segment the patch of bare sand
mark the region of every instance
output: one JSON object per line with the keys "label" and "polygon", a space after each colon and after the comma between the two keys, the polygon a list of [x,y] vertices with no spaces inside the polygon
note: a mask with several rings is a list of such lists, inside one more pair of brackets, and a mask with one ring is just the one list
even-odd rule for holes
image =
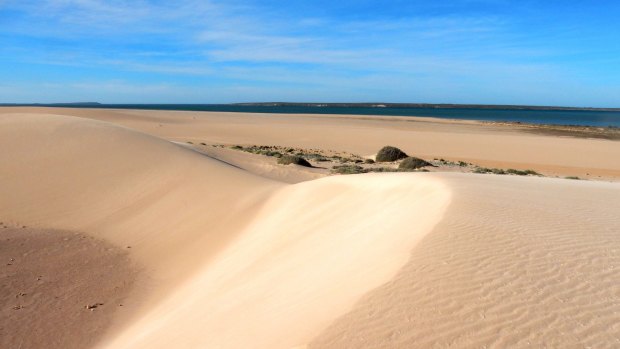
{"label": "patch of bare sand", "polygon": [[16,227],[2,223],[0,229],[0,348],[53,348],[63,349],[91,347],[103,337],[113,322],[120,324],[136,309],[140,297],[131,297],[131,293],[136,290],[135,284],[138,277],[138,269],[130,259],[127,251],[86,235],[76,233]]}
{"label": "patch of bare sand", "polygon": [[612,348],[620,346],[620,222],[620,186],[616,184],[584,182],[543,178],[511,178],[487,175],[445,174],[439,177],[453,192],[451,204],[443,220],[411,252],[409,262],[391,281],[369,293],[349,312],[336,321],[310,344],[310,348],[482,348],[581,347]]}

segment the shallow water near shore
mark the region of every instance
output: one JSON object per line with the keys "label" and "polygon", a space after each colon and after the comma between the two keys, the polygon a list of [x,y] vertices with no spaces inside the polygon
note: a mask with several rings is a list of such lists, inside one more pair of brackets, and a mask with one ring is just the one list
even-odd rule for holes
{"label": "shallow water near shore", "polygon": [[259,106],[220,104],[106,104],[78,105],[65,104],[53,106],[79,108],[106,108],[162,110],[197,111],[240,112],[249,113],[307,114],[369,115],[382,116],[408,116],[431,117],[450,119],[507,122],[518,122],[532,124],[572,125],[583,126],[610,127],[620,127],[620,112],[616,111],[581,110],[541,110],[529,109],[525,110],[511,109],[447,108],[375,107],[291,106]]}

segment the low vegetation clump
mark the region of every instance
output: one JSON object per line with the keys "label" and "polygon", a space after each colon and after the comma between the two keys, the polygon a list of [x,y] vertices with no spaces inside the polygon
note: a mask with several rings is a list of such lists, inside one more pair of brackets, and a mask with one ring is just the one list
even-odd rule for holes
{"label": "low vegetation clump", "polygon": [[500,175],[504,175],[508,173],[505,170],[496,168],[491,168],[479,167],[473,170],[474,173],[479,173],[483,174],[490,173]]}
{"label": "low vegetation clump", "polygon": [[[313,159],[317,161],[328,161],[322,154],[316,153],[310,153],[298,152],[294,155],[303,156],[308,159]],[[325,159],[326,160],[321,160],[321,159]]]}
{"label": "low vegetation clump", "polygon": [[339,163],[344,164],[352,161],[349,160],[351,159],[341,157],[337,157]]}
{"label": "low vegetation clump", "polygon": [[490,168],[478,167],[474,169],[473,173],[478,173],[482,174],[489,173],[500,175],[513,175],[526,176],[531,175],[540,176],[540,174],[535,171],[529,169],[527,170],[507,169],[507,170],[495,168]]}
{"label": "low vegetation clump", "polygon": [[432,166],[432,164],[422,159],[415,157],[407,157],[400,163],[398,168],[401,169],[415,169],[422,168],[428,166]]}
{"label": "low vegetation clump", "polygon": [[317,149],[311,149],[293,148],[277,146],[259,146],[257,145],[247,146],[236,145],[229,148],[235,150],[239,150],[255,154],[275,157],[279,158],[286,155],[302,157],[307,160],[311,160],[319,162],[326,162],[331,161],[338,162],[342,164],[351,163],[362,163],[364,159],[357,155],[345,153],[334,154],[330,151],[325,151]]}
{"label": "low vegetation clump", "polygon": [[537,175],[535,176],[541,175],[535,171],[529,169],[527,170],[523,170],[509,169],[505,171],[508,174],[513,174],[522,176],[533,175]]}
{"label": "low vegetation clump", "polygon": [[577,176],[568,176],[563,178],[565,178],[565,179],[580,180],[581,178]]}
{"label": "low vegetation clump", "polygon": [[343,174],[352,174],[367,173],[368,171],[369,170],[363,168],[363,167],[356,165],[337,165],[332,168],[332,173]]}
{"label": "low vegetation clump", "polygon": [[290,155],[282,155],[278,160],[278,164],[288,165],[289,164],[294,164],[306,167],[312,167],[312,166],[307,160],[300,156]]}
{"label": "low vegetation clump", "polygon": [[[542,176],[534,170],[526,170],[491,168],[482,167],[463,161],[449,161],[442,158],[436,158],[431,162],[415,157],[411,157],[398,148],[391,146],[386,146],[379,150],[376,156],[376,160],[370,159],[365,159],[359,155],[346,152],[337,152],[332,150],[295,148],[276,146],[270,146],[212,145],[216,147],[227,147],[231,149],[244,151],[250,153],[278,158],[278,164],[294,164],[307,167],[313,167],[309,161],[317,162],[332,162],[338,164],[332,167],[331,172],[337,174],[354,174],[374,172],[429,172],[425,167],[440,167],[447,166],[451,168],[459,167],[462,172],[470,172],[484,174],[510,175],[529,176]],[[367,166],[385,162],[395,162],[402,159],[397,168],[392,165],[386,166]],[[568,179],[581,179],[577,177],[564,177]],[[326,164],[328,168],[334,164]],[[194,144],[189,140],[188,144]]]}
{"label": "low vegetation clump", "polygon": [[376,156],[376,162],[391,162],[406,158],[408,155],[401,150],[395,147],[391,146],[386,146],[379,150]]}
{"label": "low vegetation clump", "polygon": [[376,168],[372,168],[368,169],[368,172],[408,172],[408,170],[402,170],[397,168],[387,167],[374,167]]}
{"label": "low vegetation clump", "polygon": [[385,167],[375,167],[373,168],[369,168],[368,167],[367,172],[380,172],[378,173],[385,172],[429,172],[428,170],[423,168],[414,169],[404,168],[406,169],[401,168]]}
{"label": "low vegetation clump", "polygon": [[382,167],[375,167],[365,168],[361,166],[352,164],[346,164],[342,165],[337,165],[332,168],[332,173],[341,174],[351,174],[374,173],[401,172],[414,172],[418,171],[423,172],[428,172],[428,170],[422,169],[404,168]]}
{"label": "low vegetation clump", "polygon": [[280,152],[276,146],[256,146],[244,147],[236,145],[231,148],[235,150],[240,150],[251,153],[255,154],[268,156],[275,157],[282,157],[283,154]]}
{"label": "low vegetation clump", "polygon": [[471,165],[473,165],[469,163],[464,161],[459,161],[455,162],[446,160],[442,158],[438,159],[436,158],[432,159],[437,162],[438,162],[438,165],[452,166],[467,167]]}

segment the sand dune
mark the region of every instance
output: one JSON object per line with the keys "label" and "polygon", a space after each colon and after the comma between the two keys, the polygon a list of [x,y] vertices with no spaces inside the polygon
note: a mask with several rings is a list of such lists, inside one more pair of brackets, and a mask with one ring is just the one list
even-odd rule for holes
{"label": "sand dune", "polygon": [[406,262],[411,248],[440,219],[450,195],[441,184],[427,178],[413,178],[409,175],[393,175],[387,182],[384,176],[365,176],[356,178],[332,177],[296,185],[278,192],[268,201],[255,219],[216,260],[110,345],[109,348],[165,348],[175,346],[187,348],[221,347],[234,348],[288,348],[304,344],[339,315],[347,311],[361,295],[389,280]]}
{"label": "sand dune", "polygon": [[[408,176],[397,176],[386,182],[381,176],[357,178],[334,177],[284,188],[273,182],[208,158],[184,147],[106,123],[60,116],[23,114],[5,117],[0,121],[4,146],[13,148],[1,160],[4,165],[1,192],[12,199],[1,202],[0,211],[9,222],[25,222],[35,226],[79,230],[124,247],[131,246],[131,256],[151,271],[156,287],[143,316],[109,347],[168,347],[179,343],[198,348],[209,343],[222,346],[255,344],[265,346],[302,344],[351,306],[362,294],[388,280],[406,262],[409,250],[439,220],[448,201],[447,192],[440,183],[430,179],[411,180]],[[277,335],[294,317],[305,324],[283,339]],[[236,330],[254,331],[255,337],[238,337]],[[243,324],[239,324],[238,311],[245,312]],[[204,331],[210,327],[211,334],[205,342]],[[392,232],[385,238],[382,226]],[[408,219],[415,219],[418,223],[411,227]],[[194,326],[197,321],[205,322],[203,326]],[[259,205],[268,193],[270,199]],[[280,284],[277,292],[271,287]]]}
{"label": "sand dune", "polygon": [[[617,320],[620,309],[620,221],[620,185],[611,183],[464,174],[374,174],[329,177],[290,185],[272,179],[298,182],[295,167],[275,168],[256,163],[235,167],[163,139],[110,123],[69,116],[7,113],[0,115],[0,218],[8,224],[79,231],[122,248],[143,271],[149,285],[133,294],[143,302],[130,317],[116,318],[97,348],[287,348],[299,346],[340,348],[419,347],[593,346],[614,348],[620,341]],[[302,142],[319,144],[324,136],[309,128]],[[168,116],[178,130],[191,129],[192,121]],[[364,148],[365,139],[347,135],[353,147]],[[84,335],[76,327],[75,336]]]}
{"label": "sand dune", "polygon": [[16,223],[26,222],[29,226],[66,229],[87,232],[122,247],[131,246],[133,255],[143,264],[156,270],[158,277],[166,279],[176,279],[191,272],[196,264],[207,258],[232,237],[228,235],[249,221],[252,212],[271,188],[279,187],[278,183],[255,176],[176,145],[145,134],[107,123],[62,116],[24,114],[0,118],[0,140],[3,150],[0,155],[2,165],[0,193],[0,210],[4,219]]}

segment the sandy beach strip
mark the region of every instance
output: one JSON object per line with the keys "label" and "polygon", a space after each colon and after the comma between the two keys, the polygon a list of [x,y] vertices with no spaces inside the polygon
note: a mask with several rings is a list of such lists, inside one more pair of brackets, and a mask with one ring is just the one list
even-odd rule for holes
{"label": "sandy beach strip", "polygon": [[428,159],[441,158],[453,161],[471,162],[484,167],[501,168],[531,169],[551,176],[577,176],[581,178],[601,180],[620,180],[620,141],[596,138],[580,138],[548,134],[532,133],[530,129],[522,125],[502,125],[463,120],[451,120],[432,118],[368,116],[234,113],[172,111],[55,108],[0,108],[0,114],[16,112],[62,114],[102,120],[122,125],[172,141],[217,144],[274,145],[346,151],[362,155],[372,155],[383,146],[388,144],[397,146],[409,154]]}

